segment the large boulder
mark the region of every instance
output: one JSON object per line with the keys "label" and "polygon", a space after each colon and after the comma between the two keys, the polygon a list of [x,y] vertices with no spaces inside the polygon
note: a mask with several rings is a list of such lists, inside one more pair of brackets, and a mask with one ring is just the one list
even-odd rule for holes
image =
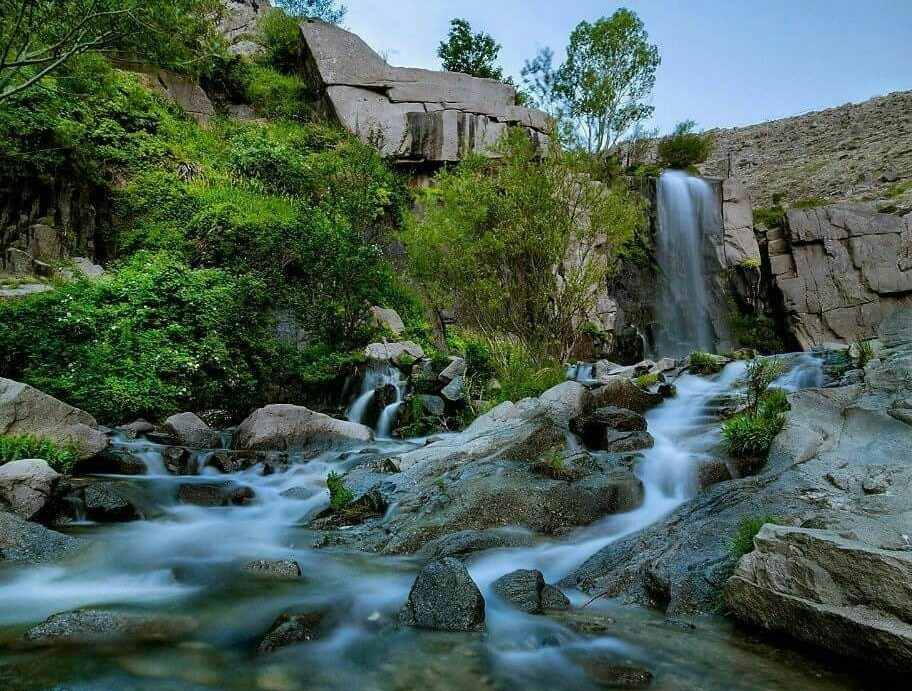
{"label": "large boulder", "polygon": [[23,636],[24,641],[32,646],[88,645],[103,644],[113,642],[175,642],[194,632],[199,625],[191,617],[135,613],[89,609],[80,609],[52,615],[44,622],[29,629]]}
{"label": "large boulder", "polygon": [[755,550],[742,558],[725,591],[725,602],[735,616],[746,623],[790,636],[806,643],[824,647],[839,656],[854,657],[868,664],[901,672],[908,671],[912,659],[912,552],[878,549],[826,530],[801,529],[766,524],[754,540]]}
{"label": "large boulder", "polygon": [[571,430],[578,435],[589,448],[615,452],[629,452],[653,447],[654,440],[646,431],[647,423],[643,416],[631,410],[614,406],[606,406],[572,419],[570,425]]}
{"label": "large boulder", "polygon": [[85,544],[82,540],[50,530],[38,524],[29,522],[13,514],[0,512],[0,561],[6,560],[39,563],[60,559],[79,549]]}
{"label": "large boulder", "polygon": [[3,464],[0,468],[0,510],[8,511],[27,520],[37,515],[45,506],[51,497],[60,475],[49,466],[46,461],[39,459],[23,459]]}
{"label": "large boulder", "polygon": [[91,415],[58,400],[28,385],[0,377],[0,435],[30,435],[49,440],[61,445],[72,445],[77,451],[81,459],[88,459],[102,452],[108,445],[109,441],[106,435],[99,429],[96,421]]}
{"label": "large boulder", "polygon": [[360,424],[336,419],[300,406],[284,404],[275,404],[256,410],[239,425],[235,438],[236,447],[240,449],[294,451],[314,456],[330,449],[344,449],[373,440],[372,429]]}
{"label": "large boulder", "polygon": [[642,414],[661,403],[664,399],[660,394],[647,392],[638,386],[627,376],[613,375],[604,379],[602,385],[589,392],[590,398],[589,405],[593,408],[598,408],[609,406],[628,409]]}
{"label": "large boulder", "polygon": [[385,343],[387,342],[369,344],[365,349],[364,354],[367,359],[374,362],[391,362],[398,365],[404,365],[411,364],[424,357],[424,352],[420,345],[410,341],[400,341],[402,342]]}
{"label": "large boulder", "polygon": [[403,625],[420,628],[447,631],[482,631],[485,627],[485,600],[462,562],[452,558],[444,558],[424,566],[413,584],[406,603],[400,612],[399,619]]}
{"label": "large boulder", "polygon": [[569,608],[570,604],[565,595],[557,588],[545,583],[543,575],[540,571],[520,569],[507,574],[494,581],[492,588],[495,593],[516,608],[530,614],[538,614],[546,610],[563,610]]}
{"label": "large boulder", "polygon": [[164,431],[179,445],[197,449],[211,449],[219,446],[219,433],[208,426],[205,422],[192,412],[186,412],[174,415],[166,419],[163,425]]}
{"label": "large boulder", "polygon": [[374,306],[370,309],[372,323],[376,326],[387,330],[395,336],[401,335],[405,330],[405,326],[399,314],[393,309]]}

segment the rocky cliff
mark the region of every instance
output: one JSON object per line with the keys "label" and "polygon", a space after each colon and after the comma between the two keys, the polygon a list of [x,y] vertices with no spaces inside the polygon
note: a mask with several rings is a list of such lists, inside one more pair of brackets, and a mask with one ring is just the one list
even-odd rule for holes
{"label": "rocky cliff", "polygon": [[713,130],[715,149],[711,157],[700,169],[706,175],[736,178],[744,184],[757,206],[772,205],[774,195],[788,202],[817,198],[831,202],[842,201],[871,202],[881,211],[912,211],[912,91],[894,93],[867,101],[741,128]]}

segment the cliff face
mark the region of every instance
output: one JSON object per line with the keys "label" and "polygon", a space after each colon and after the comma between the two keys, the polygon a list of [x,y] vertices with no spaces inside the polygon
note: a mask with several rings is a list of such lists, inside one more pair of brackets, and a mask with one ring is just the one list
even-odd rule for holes
{"label": "cliff face", "polygon": [[788,203],[815,197],[830,202],[848,201],[872,203],[877,210],[902,213],[912,210],[912,91],[894,93],[857,104],[848,104],[835,108],[741,128],[713,130],[716,146],[711,158],[700,168],[705,175],[736,178],[744,184],[757,207],[773,205],[773,195],[779,195]]}

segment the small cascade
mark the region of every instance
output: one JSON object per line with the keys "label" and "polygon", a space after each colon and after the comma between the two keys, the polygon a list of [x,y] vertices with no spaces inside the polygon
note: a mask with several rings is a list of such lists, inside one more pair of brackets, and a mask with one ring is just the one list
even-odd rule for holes
{"label": "small cascade", "polygon": [[378,436],[382,438],[389,438],[392,432],[392,428],[405,393],[406,383],[400,371],[389,363],[372,365],[365,373],[360,394],[348,410],[347,417],[349,421],[365,424],[368,419],[368,414],[376,397],[387,389],[394,391],[393,400],[384,406],[377,420],[376,431]]}
{"label": "small cascade", "polygon": [[566,378],[571,381],[585,383],[593,381],[595,376],[595,367],[594,363],[579,362],[567,366]]}
{"label": "small cascade", "polygon": [[724,306],[712,303],[704,262],[705,237],[710,234],[721,234],[721,220],[717,197],[711,186],[704,180],[679,171],[666,171],[659,179],[657,192],[658,226],[656,241],[656,257],[660,270],[660,278],[655,305],[656,328],[655,333],[655,353],[660,356],[683,357],[696,350],[715,352],[715,339],[713,324],[722,324],[721,311]]}

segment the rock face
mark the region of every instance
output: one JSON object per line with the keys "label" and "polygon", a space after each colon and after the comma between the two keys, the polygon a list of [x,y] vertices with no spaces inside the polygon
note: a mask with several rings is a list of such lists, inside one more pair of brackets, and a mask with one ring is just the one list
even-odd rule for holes
{"label": "rock face", "polygon": [[912,306],[912,215],[902,217],[874,212],[864,206],[843,204],[809,209],[793,209],[788,212],[788,230],[768,232],[770,264],[774,282],[781,292],[791,329],[803,347],[807,348],[829,342],[846,343],[873,337],[880,322],[899,307]]}
{"label": "rock face", "polygon": [[21,561],[33,563],[41,563],[59,559],[79,549],[85,544],[82,540],[53,531],[37,524],[28,522],[10,513],[0,512],[0,560]]}
{"label": "rock face", "polygon": [[543,112],[516,106],[516,93],[513,87],[494,80],[481,79],[461,74],[390,66],[358,37],[334,25],[315,21],[301,23],[301,33],[306,46],[309,76],[315,87],[323,94],[326,108],[344,127],[367,143],[375,144],[384,155],[402,161],[439,163],[460,160],[471,152],[494,155],[493,148],[509,125],[522,126],[544,150],[548,141],[549,119]]}
{"label": "rock face", "polygon": [[844,538],[831,531],[784,527],[767,524],[755,538],[755,550],[743,557],[726,587],[725,603],[738,618],[753,625],[792,636],[810,644],[824,647],[838,655],[858,658],[869,664],[888,667],[898,672],[907,670],[912,661],[912,552],[899,552],[873,548],[858,541]]}
{"label": "rock face", "polygon": [[[767,463],[755,476],[716,483],[671,513],[666,519],[599,551],[565,581],[589,592],[621,597],[628,601],[654,605],[671,614],[713,610],[735,564],[727,544],[744,520],[773,515],[779,524],[849,535],[860,545],[831,552],[848,560],[858,582],[856,588],[871,588],[876,581],[865,565],[871,554],[860,550],[886,551],[898,559],[908,554],[912,507],[912,426],[889,414],[912,399],[912,309],[891,314],[881,325],[879,336],[885,344],[881,360],[868,364],[863,383],[840,387],[806,390],[791,394],[785,427],[775,440]],[[844,589],[825,585],[830,577],[817,570],[820,604],[839,608],[846,605]],[[782,594],[797,586],[794,578],[791,584],[779,583]],[[787,625],[798,628],[801,623],[796,620]]]}
{"label": "rock face", "polygon": [[219,18],[218,27],[219,31],[229,44],[229,52],[235,55],[251,55],[259,50],[260,46],[257,42],[257,23],[271,7],[269,0],[223,0],[223,9]]}
{"label": "rock face", "polygon": [[62,445],[73,444],[79,452],[80,458],[87,459],[98,454],[108,446],[108,439],[98,428],[97,423],[91,415],[64,403],[26,384],[0,378],[0,435],[30,435],[51,440]]}
{"label": "rock face", "polygon": [[392,362],[396,364],[402,364],[409,360],[413,362],[424,357],[424,352],[420,345],[410,341],[400,341],[402,342],[384,343],[373,343],[368,345],[365,349],[365,355],[369,360],[379,362]]}
{"label": "rock face", "polygon": [[816,197],[834,201],[872,199],[879,208],[900,207],[902,211],[912,208],[912,187],[905,195],[891,196],[890,189],[900,181],[912,179],[912,131],[907,124],[912,112],[912,91],[894,93],[859,103],[741,128],[711,131],[715,141],[714,153],[701,167],[703,174],[740,179],[758,206],[770,206],[773,194],[780,194],[789,202]]}
{"label": "rock face", "polygon": [[158,93],[177,104],[201,125],[205,125],[215,114],[215,107],[198,82],[191,78],[164,69],[148,68],[141,66],[136,68],[143,86],[154,92]]}
{"label": "rock face", "polygon": [[405,326],[399,314],[393,309],[374,306],[370,309],[372,321],[375,326],[388,329],[393,335],[398,336],[405,330]]}
{"label": "rock face", "polygon": [[47,503],[60,476],[42,459],[24,459],[0,465],[0,510],[8,511],[28,521],[41,511]]}
{"label": "rock face", "polygon": [[357,443],[370,442],[373,438],[373,431],[364,425],[336,419],[300,406],[277,404],[258,409],[242,422],[237,431],[235,441],[237,448],[254,450],[258,449],[302,451],[310,455],[316,455],[328,449],[345,448]]}
{"label": "rock face", "polygon": [[407,601],[399,615],[400,623],[407,626],[444,631],[482,631],[485,627],[485,600],[462,562],[452,558],[445,558],[428,564],[421,570],[412,587]]}

